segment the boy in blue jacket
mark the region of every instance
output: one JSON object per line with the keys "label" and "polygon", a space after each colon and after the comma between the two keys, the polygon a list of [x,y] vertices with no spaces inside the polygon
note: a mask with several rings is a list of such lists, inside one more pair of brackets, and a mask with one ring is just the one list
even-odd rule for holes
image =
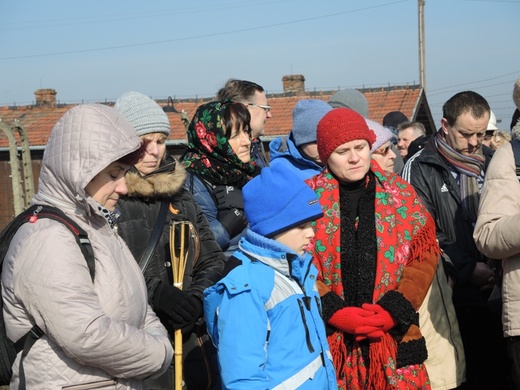
{"label": "boy in blue jacket", "polygon": [[223,279],[204,291],[204,307],[209,333],[217,348],[223,389],[337,389],[336,380],[321,314],[320,300],[316,285],[317,270],[312,263],[312,257],[306,250],[314,236],[311,222],[323,216],[321,207],[315,194],[300,178],[284,175],[284,171],[276,168],[264,168],[260,174],[243,187],[244,207],[250,228],[239,244],[239,250],[228,260]]}

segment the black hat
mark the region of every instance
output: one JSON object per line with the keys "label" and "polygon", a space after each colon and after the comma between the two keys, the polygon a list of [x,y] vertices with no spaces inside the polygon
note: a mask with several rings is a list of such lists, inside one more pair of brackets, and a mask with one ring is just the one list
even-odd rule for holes
{"label": "black hat", "polygon": [[398,111],[393,111],[386,114],[383,119],[383,126],[392,127],[397,128],[399,124],[400,124],[409,120],[408,119],[402,112]]}

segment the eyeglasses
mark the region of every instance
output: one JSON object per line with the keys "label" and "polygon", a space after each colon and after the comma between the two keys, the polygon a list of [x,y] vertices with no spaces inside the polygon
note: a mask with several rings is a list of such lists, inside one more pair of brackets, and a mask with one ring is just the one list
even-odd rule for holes
{"label": "eyeglasses", "polygon": [[386,156],[389,152],[391,148],[391,145],[388,145],[384,147],[380,147],[380,148],[375,150],[372,154],[378,154],[384,156]]}
{"label": "eyeglasses", "polygon": [[252,103],[248,103],[248,106],[257,107],[258,107],[262,109],[267,113],[270,111],[271,107],[270,105],[261,105]]}

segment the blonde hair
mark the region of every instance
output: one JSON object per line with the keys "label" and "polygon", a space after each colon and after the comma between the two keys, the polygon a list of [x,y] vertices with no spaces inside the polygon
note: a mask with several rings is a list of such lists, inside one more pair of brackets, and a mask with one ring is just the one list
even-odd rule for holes
{"label": "blonde hair", "polygon": [[510,141],[511,139],[511,134],[499,130],[495,130],[490,140],[490,148],[494,150],[496,150],[502,146],[504,144]]}

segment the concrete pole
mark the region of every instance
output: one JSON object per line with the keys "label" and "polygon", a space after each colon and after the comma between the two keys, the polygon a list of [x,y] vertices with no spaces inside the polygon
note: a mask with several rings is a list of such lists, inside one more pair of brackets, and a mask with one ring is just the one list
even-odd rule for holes
{"label": "concrete pole", "polygon": [[14,124],[12,127],[13,133],[16,128],[19,134],[21,143],[22,163],[24,177],[25,199],[24,209],[29,207],[31,200],[35,193],[34,178],[32,167],[32,161],[31,159],[29,143],[26,131],[19,121],[15,119]]}
{"label": "concrete pole", "polygon": [[24,197],[22,189],[22,182],[19,165],[17,146],[17,142],[11,128],[5,124],[0,122],[0,130],[2,130],[7,137],[9,141],[9,150],[11,170],[12,188],[13,193],[14,215],[15,216],[22,212],[24,209]]}
{"label": "concrete pole", "polygon": [[424,10],[425,0],[418,0],[418,5],[419,39],[418,37],[419,43],[419,69],[420,83],[424,91],[426,91],[426,81],[425,58],[425,45],[424,22]]}

